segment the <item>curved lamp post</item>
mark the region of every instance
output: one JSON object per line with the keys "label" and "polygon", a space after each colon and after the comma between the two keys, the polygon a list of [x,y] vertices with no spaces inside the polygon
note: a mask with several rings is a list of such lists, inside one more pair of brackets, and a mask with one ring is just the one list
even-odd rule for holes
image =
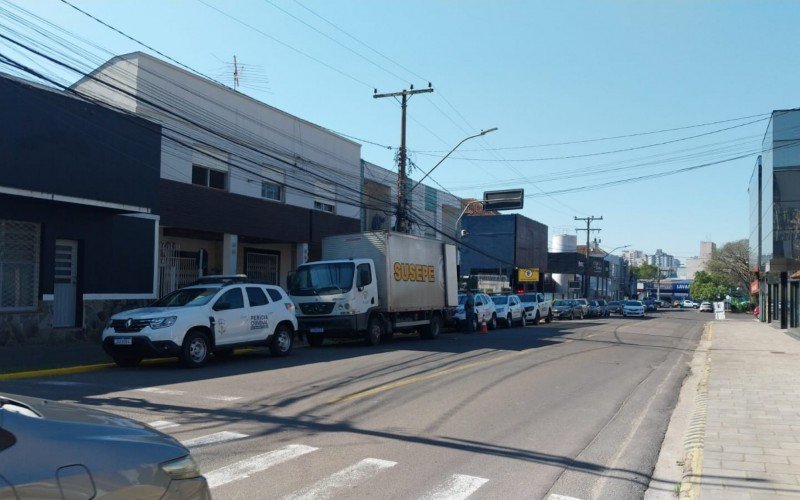
{"label": "curved lamp post", "polygon": [[497,126],[489,129],[481,131],[480,133],[467,137],[462,140],[448,152],[445,156],[441,158],[438,163],[426,173],[412,188],[409,193],[413,192],[413,189],[419,185],[446,159],[462,144],[467,141],[474,138],[482,136],[494,131],[498,130]]}

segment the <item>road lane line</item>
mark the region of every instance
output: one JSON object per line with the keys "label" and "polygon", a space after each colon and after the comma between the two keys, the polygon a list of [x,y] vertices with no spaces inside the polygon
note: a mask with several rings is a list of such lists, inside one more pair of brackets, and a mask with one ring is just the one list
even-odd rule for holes
{"label": "road lane line", "polygon": [[205,399],[220,401],[230,402],[235,401],[242,399],[242,397],[230,396],[204,396]]}
{"label": "road lane line", "polygon": [[330,476],[317,482],[313,485],[283,498],[286,500],[310,500],[327,499],[332,497],[338,489],[347,488],[352,488],[365,481],[384,469],[392,467],[398,463],[395,462],[371,458],[366,458],[356,464],[337,472]]}
{"label": "road lane line", "polygon": [[162,420],[158,420],[149,423],[150,426],[158,430],[160,430],[177,427],[181,424],[170,421]]}
{"label": "road lane line", "polygon": [[234,432],[224,431],[183,441],[180,443],[188,448],[197,447],[212,444],[220,443],[248,437],[248,435]]}
{"label": "road lane line", "polygon": [[555,494],[551,494],[547,499],[548,500],[581,500],[581,499],[574,497],[562,495]]}
{"label": "road lane line", "polygon": [[466,475],[455,474],[444,483],[440,485],[422,498],[424,500],[462,500],[469,497],[489,480],[484,478]]}
{"label": "road lane line", "polygon": [[317,450],[317,448],[303,445],[292,444],[281,449],[251,457],[251,458],[240,461],[205,474],[206,479],[210,488],[215,488],[233,482],[250,477],[250,475],[260,472],[285,462]]}
{"label": "road lane line", "polygon": [[145,388],[134,389],[139,392],[144,392],[165,395],[182,395],[186,394],[186,391],[164,389],[157,387],[149,387]]}

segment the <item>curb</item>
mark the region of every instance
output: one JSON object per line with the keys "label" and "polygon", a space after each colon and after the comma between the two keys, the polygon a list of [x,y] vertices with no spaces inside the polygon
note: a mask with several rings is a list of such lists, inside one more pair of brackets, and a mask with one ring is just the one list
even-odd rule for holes
{"label": "curb", "polygon": [[[5,381],[32,378],[60,376],[99,371],[117,367],[114,362],[95,364],[37,370],[20,371],[0,374],[0,382]],[[146,359],[141,362],[141,365],[156,365],[174,363],[179,360],[175,356],[168,358],[156,358]],[[253,348],[234,349],[234,355],[239,355],[248,353],[253,351]],[[295,345],[294,349],[304,347],[305,345]]]}
{"label": "curb", "polygon": [[708,405],[708,386],[711,358],[710,349],[713,338],[713,323],[708,323],[706,331],[703,336],[706,353],[704,366],[695,397],[695,406],[684,442],[685,457],[682,480],[680,486],[680,499],[697,500],[700,496],[700,491],[702,476],[702,468]]}

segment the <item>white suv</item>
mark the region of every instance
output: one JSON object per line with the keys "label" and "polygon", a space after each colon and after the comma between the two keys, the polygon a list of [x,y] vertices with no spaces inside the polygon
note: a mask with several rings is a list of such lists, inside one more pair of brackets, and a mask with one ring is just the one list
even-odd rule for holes
{"label": "white suv", "polygon": [[[473,297],[475,308],[475,313],[474,318],[476,323],[475,327],[476,331],[485,318],[489,329],[493,329],[497,328],[497,314],[495,304],[487,294],[481,293],[475,293]],[[454,317],[458,323],[463,325],[466,320],[464,305],[466,301],[466,294],[459,294],[459,304],[456,309]]]}
{"label": "white suv", "polygon": [[266,345],[274,356],[285,356],[291,352],[297,327],[294,304],[280,287],[247,281],[243,276],[203,278],[194,284],[171,293],[147,307],[118,313],[110,318],[102,336],[104,349],[119,366],[135,366],[144,358],[177,356],[185,367],[198,367],[204,365],[213,351],[217,356],[229,355],[236,347]]}
{"label": "white suv", "polygon": [[500,321],[508,328],[512,327],[514,323],[519,323],[522,327],[527,325],[525,309],[517,296],[504,294],[505,295],[492,295],[491,298],[495,304],[496,313]]}

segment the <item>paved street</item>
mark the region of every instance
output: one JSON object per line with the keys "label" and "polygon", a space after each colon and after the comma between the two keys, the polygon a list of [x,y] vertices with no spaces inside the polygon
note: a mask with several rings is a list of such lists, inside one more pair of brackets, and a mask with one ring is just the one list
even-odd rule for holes
{"label": "paved street", "polygon": [[639,498],[647,487],[687,367],[708,316],[692,311],[665,311],[643,320],[618,318],[567,322],[492,331],[489,335],[445,333],[432,342],[403,336],[375,349],[352,343],[333,344],[314,349],[299,349],[289,358],[275,359],[266,352],[255,352],[188,371],[172,364],[108,370],[71,376],[1,382],[0,390],[91,405],[153,425],[189,445],[217,498],[467,498],[546,498],[552,494],[580,498]]}

